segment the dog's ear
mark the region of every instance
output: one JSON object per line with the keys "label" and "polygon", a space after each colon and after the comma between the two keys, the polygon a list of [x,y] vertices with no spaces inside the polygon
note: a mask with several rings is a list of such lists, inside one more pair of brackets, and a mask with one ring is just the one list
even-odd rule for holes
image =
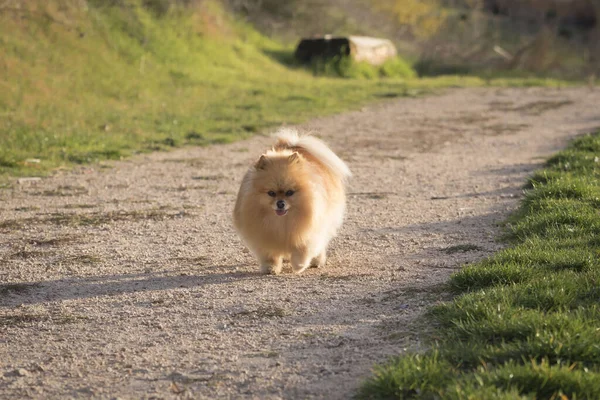
{"label": "dog's ear", "polygon": [[265,155],[261,155],[258,161],[256,162],[255,167],[255,168],[260,170],[265,169],[268,164],[270,163],[270,161]]}
{"label": "dog's ear", "polygon": [[301,157],[299,153],[297,152],[293,152],[288,158],[288,160],[289,164],[293,164],[299,162],[301,159]]}

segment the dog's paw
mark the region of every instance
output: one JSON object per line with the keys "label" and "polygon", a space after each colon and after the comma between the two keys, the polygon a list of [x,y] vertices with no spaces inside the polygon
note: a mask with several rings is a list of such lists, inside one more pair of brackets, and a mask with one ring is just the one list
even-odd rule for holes
{"label": "dog's paw", "polygon": [[262,264],[261,267],[261,273],[265,274],[278,275],[280,274],[282,269],[281,265],[267,264]]}
{"label": "dog's paw", "polygon": [[305,271],[309,266],[309,264],[301,264],[297,265],[292,265],[293,272],[296,274],[299,274]]}
{"label": "dog's paw", "polygon": [[324,267],[326,263],[326,256],[325,252],[324,252],[313,258],[310,263],[310,267],[313,268],[317,268]]}

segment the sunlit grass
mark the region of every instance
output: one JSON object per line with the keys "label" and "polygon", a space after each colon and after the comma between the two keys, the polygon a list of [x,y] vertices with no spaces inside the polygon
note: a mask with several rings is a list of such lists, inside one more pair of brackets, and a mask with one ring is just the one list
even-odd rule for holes
{"label": "sunlit grass", "polygon": [[510,231],[507,237],[514,245],[482,262],[465,267],[451,278],[447,288],[458,295],[454,301],[433,308],[430,312],[431,321],[440,329],[433,335],[439,339],[426,354],[402,357],[378,368],[373,377],[364,384],[358,397],[366,399],[411,398],[433,399],[544,398],[600,399],[600,239],[600,216],[598,209],[600,202],[600,133],[578,138],[564,151],[551,158],[545,169],[536,173],[530,180],[529,189],[520,209],[509,221]]}
{"label": "sunlit grass", "polygon": [[[283,53],[290,57],[292,50],[262,36],[251,28],[232,19],[215,3],[207,1],[198,10],[173,10],[159,18],[133,0],[126,6],[80,8],[74,5],[62,9],[53,2],[31,1],[20,13],[0,13],[0,180],[10,176],[45,174],[58,167],[109,159],[117,159],[139,152],[159,150],[188,144],[197,145],[225,143],[247,137],[270,127],[296,123],[315,117],[358,107],[368,102],[417,94],[435,89],[458,86],[511,85],[561,85],[555,80],[484,80],[473,77],[443,77],[428,79],[346,79],[314,75],[310,68],[292,67],[278,61]],[[405,64],[391,63],[383,75],[408,74]]]}

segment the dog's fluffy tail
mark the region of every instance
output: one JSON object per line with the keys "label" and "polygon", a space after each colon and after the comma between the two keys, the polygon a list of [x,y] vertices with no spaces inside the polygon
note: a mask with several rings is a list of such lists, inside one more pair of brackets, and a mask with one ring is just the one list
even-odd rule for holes
{"label": "dog's fluffy tail", "polygon": [[276,146],[280,148],[300,148],[310,154],[322,164],[334,175],[338,177],[344,184],[350,176],[351,178],[351,172],[346,164],[322,141],[314,136],[306,135],[299,135],[297,130],[289,128],[282,128],[274,135],[278,140]]}

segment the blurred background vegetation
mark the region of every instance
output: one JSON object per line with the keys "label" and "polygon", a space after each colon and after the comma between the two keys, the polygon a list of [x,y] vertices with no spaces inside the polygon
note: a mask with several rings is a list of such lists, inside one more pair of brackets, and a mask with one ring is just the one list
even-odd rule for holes
{"label": "blurred background vegetation", "polygon": [[292,43],[297,37],[328,33],[343,34],[361,34],[387,37],[393,40],[402,54],[413,62],[420,75],[455,73],[503,73],[512,74],[535,73],[570,79],[588,78],[597,74],[600,68],[600,0],[334,0],[330,1],[310,0],[227,0],[229,6],[269,36],[287,39]]}
{"label": "blurred background vegetation", "polygon": [[[0,177],[39,174],[78,164],[189,144],[201,145],[227,142],[252,135],[267,127],[292,123],[352,108],[373,100],[410,95],[437,87],[484,85],[509,85],[556,84],[554,80],[593,80],[600,67],[599,0],[285,0],[0,0]],[[294,47],[300,37],[327,34],[389,37],[395,43],[401,56],[379,67],[339,59],[300,66],[293,59]]]}

